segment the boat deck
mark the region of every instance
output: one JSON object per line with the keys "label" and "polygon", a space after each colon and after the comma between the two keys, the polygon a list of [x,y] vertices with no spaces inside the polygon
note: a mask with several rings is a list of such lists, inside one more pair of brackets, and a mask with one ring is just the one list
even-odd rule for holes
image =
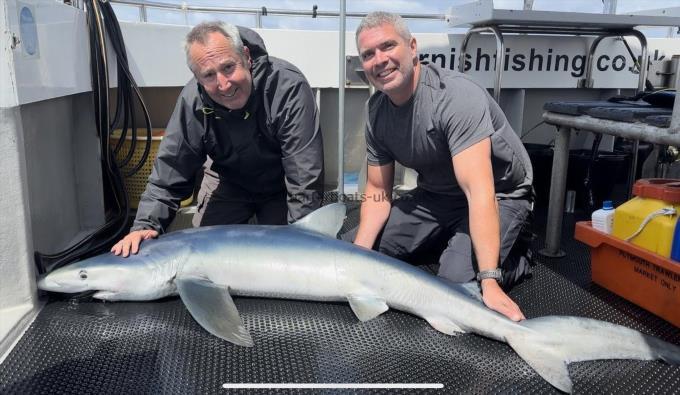
{"label": "boat deck", "polygon": [[[434,330],[423,320],[405,313],[392,310],[366,323],[359,322],[347,304],[247,298],[234,299],[245,324],[253,336],[255,348],[239,347],[210,335],[195,322],[177,297],[143,303],[107,303],[91,300],[52,299],[45,307],[0,367],[0,393],[219,393],[224,383],[442,383],[445,389],[419,391],[450,393],[553,393],[559,392],[534,372],[508,345],[471,334],[448,336]],[[595,318],[627,326],[680,345],[680,329],[590,282],[589,250],[571,237],[577,215],[565,214],[562,246],[569,252],[564,259],[549,259],[537,256],[533,276],[510,292],[528,318],[550,315],[571,315]],[[680,366],[670,366],[658,361],[605,360],[569,364],[574,393],[680,393]],[[414,389],[352,390],[359,393],[412,393]],[[537,213],[536,233],[544,235],[545,213]],[[283,390],[261,390],[262,393],[302,393],[310,390],[287,389]],[[352,206],[346,228],[356,222],[358,211]],[[544,246],[540,236],[535,242],[534,251]],[[348,393],[346,390],[326,390],[322,393]]]}

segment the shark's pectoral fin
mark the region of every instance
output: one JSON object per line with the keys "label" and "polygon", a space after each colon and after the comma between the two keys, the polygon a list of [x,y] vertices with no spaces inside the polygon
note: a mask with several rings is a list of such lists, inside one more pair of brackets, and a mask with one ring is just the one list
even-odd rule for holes
{"label": "shark's pectoral fin", "polygon": [[438,317],[423,317],[434,329],[438,331],[446,334],[451,335],[458,333],[463,333],[467,332],[458,325],[448,318],[442,317],[436,316]]}
{"label": "shark's pectoral fin", "polygon": [[363,322],[367,321],[376,317],[388,310],[389,308],[384,299],[372,296],[365,296],[349,295],[347,298],[351,308],[359,320]]}
{"label": "shark's pectoral fin", "polygon": [[111,291],[98,291],[92,295],[92,298],[107,301],[114,301],[121,300],[118,293]]}
{"label": "shark's pectoral fin", "polygon": [[211,334],[238,345],[250,347],[254,345],[251,335],[243,325],[236,307],[226,287],[218,285],[206,279],[192,278],[175,279],[179,295],[194,319]]}

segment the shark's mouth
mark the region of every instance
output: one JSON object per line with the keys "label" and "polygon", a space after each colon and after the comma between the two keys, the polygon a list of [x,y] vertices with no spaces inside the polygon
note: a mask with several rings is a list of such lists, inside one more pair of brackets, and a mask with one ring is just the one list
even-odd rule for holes
{"label": "shark's mouth", "polygon": [[92,291],[88,284],[80,282],[76,284],[57,281],[48,277],[50,276],[42,276],[38,279],[37,286],[40,290],[51,292],[56,292],[74,294],[79,294],[85,292]]}
{"label": "shark's mouth", "polygon": [[44,275],[39,278],[37,284],[38,288],[45,291],[59,292],[63,292],[62,291],[64,287],[62,285],[55,281],[49,279],[48,276]]}

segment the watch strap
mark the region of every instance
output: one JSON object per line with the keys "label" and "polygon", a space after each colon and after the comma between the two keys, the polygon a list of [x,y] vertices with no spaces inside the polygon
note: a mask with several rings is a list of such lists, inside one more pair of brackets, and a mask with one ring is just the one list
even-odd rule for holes
{"label": "watch strap", "polygon": [[502,283],[503,276],[502,275],[502,269],[498,268],[497,269],[491,270],[486,270],[478,272],[476,278],[478,282],[480,282],[485,279],[495,279],[498,283]]}

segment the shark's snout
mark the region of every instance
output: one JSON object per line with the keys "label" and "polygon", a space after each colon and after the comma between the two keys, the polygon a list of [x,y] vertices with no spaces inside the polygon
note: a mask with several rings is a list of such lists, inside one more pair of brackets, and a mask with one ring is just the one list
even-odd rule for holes
{"label": "shark's snout", "polygon": [[38,288],[42,290],[48,291],[57,292],[61,291],[62,288],[60,284],[52,279],[47,275],[42,275],[39,279],[37,283]]}

